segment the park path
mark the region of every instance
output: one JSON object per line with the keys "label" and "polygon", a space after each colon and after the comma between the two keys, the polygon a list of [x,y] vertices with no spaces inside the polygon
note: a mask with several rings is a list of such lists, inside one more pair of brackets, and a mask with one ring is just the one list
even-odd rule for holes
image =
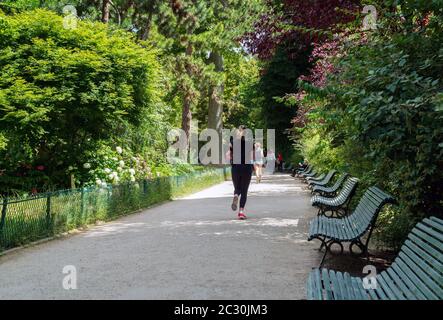
{"label": "park path", "polygon": [[[261,299],[305,299],[305,285],[307,276],[313,266],[317,266],[321,257],[317,243],[308,243],[306,239],[309,220],[316,215],[309,202],[309,193],[301,183],[286,175],[267,176],[261,184],[252,183],[247,207],[248,221],[238,221],[230,208],[232,187],[229,181],[184,198],[163,204],[103,225],[95,226],[84,232],[23,249],[0,257],[0,299]],[[77,274],[77,290],[64,290],[62,284],[65,275],[62,271],[67,264],[75,266]]]}

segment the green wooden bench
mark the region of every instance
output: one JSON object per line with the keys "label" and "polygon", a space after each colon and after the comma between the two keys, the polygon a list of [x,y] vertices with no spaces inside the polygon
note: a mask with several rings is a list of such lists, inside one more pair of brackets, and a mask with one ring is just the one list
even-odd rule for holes
{"label": "green wooden bench", "polygon": [[314,169],[309,173],[305,173],[301,174],[301,177],[305,179],[309,178],[310,177],[314,177],[318,174],[316,170]]}
{"label": "green wooden bench", "polygon": [[[322,265],[328,252],[333,252],[333,246],[339,246],[341,255],[343,252],[343,243],[350,242],[349,248],[351,255],[357,255],[368,254],[367,250],[369,241],[379,213],[383,206],[389,203],[393,204],[397,203],[394,198],[376,187],[370,187],[363,195],[353,213],[348,216],[341,218],[334,218],[323,216],[318,216],[311,221],[310,225],[308,241],[319,239],[321,242],[320,250],[325,246],[325,252],[320,265]],[[365,242],[361,241],[366,232],[368,235]],[[354,246],[359,247],[360,253],[354,251]]]}
{"label": "green wooden bench", "polygon": [[322,179],[320,180],[314,180],[310,179],[308,182],[308,185],[313,188],[315,186],[325,186],[329,183],[336,173],[338,171],[334,170],[330,170],[326,176]]}
{"label": "green wooden bench", "polygon": [[304,169],[302,168],[294,168],[292,171],[291,176],[294,177],[297,175],[300,175],[302,173],[308,172],[308,170],[310,170],[311,165],[307,165]]}
{"label": "green wooden bench", "polygon": [[314,168],[314,167],[310,165],[303,171],[298,171],[297,174],[298,177],[302,177],[304,174],[308,174],[312,172]]}
{"label": "green wooden bench", "polygon": [[376,286],[369,288],[364,286],[363,278],[353,277],[349,274],[326,269],[315,269],[310,273],[307,283],[307,299],[312,300],[443,300],[443,220],[435,217],[425,219],[416,225],[407,238],[393,264],[386,270],[375,276],[371,281],[375,281]]}
{"label": "green wooden bench", "polygon": [[295,169],[295,172],[298,174],[304,173],[308,173],[311,169],[312,166],[311,165],[307,165],[304,169]]}
{"label": "green wooden bench", "polygon": [[306,178],[306,182],[309,184],[310,181],[314,181],[317,182],[323,180],[326,176],[326,174],[322,173],[317,176],[312,177],[308,177]]}
{"label": "green wooden bench", "polygon": [[342,185],[343,183],[349,175],[348,173],[343,173],[337,180],[332,187],[323,186],[319,186],[317,185],[313,187],[312,192],[314,194],[318,194],[324,197],[326,197],[330,198],[336,196],[337,192]]}
{"label": "green wooden bench", "polygon": [[335,216],[343,216],[347,215],[349,207],[350,202],[352,198],[355,193],[359,179],[353,177],[349,177],[346,181],[343,186],[338,195],[332,198],[324,197],[319,195],[315,195],[311,198],[311,202],[312,206],[319,207],[318,215]]}

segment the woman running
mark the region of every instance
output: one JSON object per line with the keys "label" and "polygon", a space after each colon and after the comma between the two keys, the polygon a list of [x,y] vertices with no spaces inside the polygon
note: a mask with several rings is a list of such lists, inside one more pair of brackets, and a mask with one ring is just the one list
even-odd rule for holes
{"label": "woman running", "polygon": [[247,218],[244,212],[247,199],[247,196],[253,170],[253,162],[252,139],[245,137],[245,126],[240,126],[236,131],[236,133],[230,139],[230,155],[232,179],[234,186],[234,196],[231,207],[233,211],[237,211],[239,199],[240,199],[240,203],[238,215],[239,220],[243,220]]}
{"label": "woman running", "polygon": [[256,179],[257,183],[260,183],[261,182],[262,174],[262,170],[264,163],[264,155],[263,150],[260,143],[256,143],[255,145],[254,154],[254,159],[255,157],[254,164],[255,173],[256,175]]}

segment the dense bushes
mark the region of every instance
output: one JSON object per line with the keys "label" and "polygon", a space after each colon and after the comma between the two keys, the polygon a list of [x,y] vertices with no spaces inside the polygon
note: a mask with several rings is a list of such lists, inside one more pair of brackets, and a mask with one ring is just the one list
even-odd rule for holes
{"label": "dense bushes", "polygon": [[[0,190],[29,190],[33,187],[50,188],[70,186],[72,181],[76,186],[101,178],[112,183],[110,179],[93,171],[107,168],[116,170],[121,152],[116,152],[117,145],[123,147],[125,156],[129,161],[121,170],[136,169],[138,175],[146,175],[153,164],[164,161],[161,156],[166,147],[165,131],[168,127],[165,121],[165,109],[159,98],[157,78],[161,70],[156,58],[156,52],[147,44],[143,47],[135,42],[132,35],[126,31],[115,30],[104,24],[79,20],[75,29],[64,28],[63,18],[50,11],[36,10],[13,15],[0,15],[0,168]],[[126,172],[128,180],[131,175]]]}
{"label": "dense bushes", "polygon": [[327,82],[323,85],[303,85],[308,95],[303,102],[305,109],[309,110],[309,125],[296,131],[301,140],[302,150],[309,161],[323,169],[334,167],[348,171],[362,179],[361,189],[375,183],[396,196],[400,205],[382,216],[379,231],[382,240],[393,246],[400,244],[411,227],[417,220],[430,215],[442,215],[443,187],[443,98],[442,87],[443,55],[442,8],[419,2],[400,2],[401,6],[384,8],[392,13],[379,20],[379,31],[372,33],[359,33],[352,35],[345,35],[338,41],[331,41],[337,51],[321,55],[317,62],[322,65],[332,64],[333,68],[327,72]]}

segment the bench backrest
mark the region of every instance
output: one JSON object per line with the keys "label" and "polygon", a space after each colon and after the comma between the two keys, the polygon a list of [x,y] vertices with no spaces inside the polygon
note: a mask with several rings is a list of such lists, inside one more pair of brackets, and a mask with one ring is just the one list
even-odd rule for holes
{"label": "bench backrest", "polygon": [[332,191],[337,191],[343,183],[345,180],[349,175],[348,173],[343,173],[337,180],[333,186],[332,189]]}
{"label": "bench backrest", "polygon": [[397,282],[396,291],[389,294],[409,299],[418,299],[443,300],[443,220],[435,217],[423,219],[423,221],[418,223],[408,236],[392,266],[387,270],[388,274],[399,278]]}
{"label": "bench backrest", "polygon": [[326,176],[323,181],[327,183],[329,183],[329,182],[336,173],[338,171],[334,170],[330,170]]}
{"label": "bench backrest", "polygon": [[352,225],[360,234],[364,234],[370,227],[370,226],[374,225],[379,213],[385,204],[391,203],[395,205],[396,201],[394,198],[377,187],[373,186],[368,189],[364,194],[360,200],[356,208],[352,214],[348,216],[349,221]]}
{"label": "bench backrest", "polygon": [[335,204],[338,206],[342,205],[349,201],[356,189],[359,179],[358,179],[354,177],[349,177],[346,181],[339,193],[334,199]]}
{"label": "bench backrest", "polygon": [[324,179],[325,178],[325,174],[323,173],[321,174],[317,177],[315,177],[307,178],[310,180],[319,181]]}
{"label": "bench backrest", "polygon": [[304,173],[303,176],[308,177],[313,177],[317,175],[317,172],[314,168],[312,171],[308,173]]}

